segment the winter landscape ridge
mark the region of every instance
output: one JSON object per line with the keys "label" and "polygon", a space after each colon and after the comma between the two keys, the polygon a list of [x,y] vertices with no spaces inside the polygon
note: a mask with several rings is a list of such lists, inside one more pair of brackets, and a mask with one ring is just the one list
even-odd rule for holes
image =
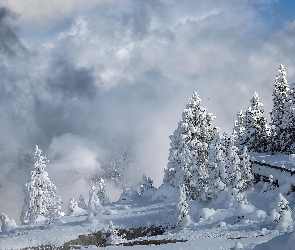
{"label": "winter landscape ridge", "polygon": [[273,85],[273,107],[270,113],[270,124],[264,116],[263,104],[259,100],[259,94],[255,92],[247,110],[238,112],[232,134],[221,133],[219,128],[213,127],[212,122],[215,117],[201,106],[201,100],[197,93],[193,93],[182,114],[182,118],[174,132],[170,137],[170,146],[168,162],[164,175],[163,184],[158,188],[154,187],[152,178],[143,175],[141,182],[136,186],[123,186],[120,198],[114,202],[109,201],[105,184],[102,178],[92,182],[88,199],[78,193],[68,201],[67,212],[61,209],[62,198],[58,194],[58,189],[50,179],[46,169],[50,164],[37,145],[32,156],[33,162],[30,180],[24,185],[25,196],[20,219],[21,225],[17,225],[14,219],[2,213],[1,216],[0,249],[110,249],[143,249],[149,247],[155,249],[279,249],[295,250],[295,234],[293,222],[295,218],[295,195],[294,191],[295,181],[295,157],[293,153],[295,148],[295,84],[288,85],[284,65],[280,66]]}

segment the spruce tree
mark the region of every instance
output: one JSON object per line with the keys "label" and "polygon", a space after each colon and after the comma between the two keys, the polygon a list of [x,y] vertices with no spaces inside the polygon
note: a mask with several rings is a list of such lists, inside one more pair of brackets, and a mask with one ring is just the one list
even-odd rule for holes
{"label": "spruce tree", "polygon": [[284,122],[285,112],[284,107],[287,99],[287,95],[289,90],[289,86],[286,77],[286,72],[284,66],[281,64],[278,71],[280,73],[276,77],[273,88],[272,101],[273,99],[273,107],[270,113],[271,123],[270,121],[271,129],[271,149],[272,153],[282,152],[282,147],[284,143],[285,137],[284,139],[285,131],[284,133],[285,127]]}
{"label": "spruce tree", "polygon": [[144,174],[140,183],[140,194],[141,194],[146,190],[152,188],[154,188],[153,184],[153,180],[149,177],[146,177]]}
{"label": "spruce tree", "polygon": [[215,199],[220,192],[225,189],[226,172],[225,167],[225,151],[220,134],[220,129],[215,127],[214,132],[214,136],[209,148],[208,170],[209,174],[209,183],[208,188],[206,194],[206,200],[209,201]]}
{"label": "spruce tree", "polygon": [[244,124],[244,114],[242,110],[241,110],[237,112],[237,121],[236,119],[234,123],[233,134],[234,138],[236,142],[236,146],[240,149],[241,149],[243,143],[244,129],[245,131]]}
{"label": "spruce tree", "polygon": [[227,186],[232,185],[232,187],[234,183],[236,178],[236,172],[239,172],[240,170],[240,160],[238,154],[239,149],[235,146],[234,137],[235,136],[231,136],[230,139],[230,141],[227,150],[226,164],[227,170],[228,175]]}
{"label": "spruce tree", "polygon": [[263,104],[259,102],[259,97],[256,91],[250,101],[251,105],[245,112],[243,119],[243,133],[238,143],[239,149],[242,150],[244,146],[248,146],[247,147],[249,151],[260,152],[268,152],[268,144],[270,133],[270,129],[267,124],[267,121],[265,117],[263,117],[264,110],[263,109]]}
{"label": "spruce tree", "polygon": [[98,182],[98,187],[97,196],[99,199],[101,205],[105,205],[105,204],[109,203],[109,198],[106,192],[105,188],[105,184],[103,179],[101,177],[99,184]]}
{"label": "spruce tree", "polygon": [[254,183],[254,177],[252,173],[251,166],[250,157],[248,153],[247,147],[245,145],[243,152],[241,156],[240,167],[241,178],[242,182],[242,186],[241,191],[244,191],[253,187]]}
{"label": "spruce tree", "polygon": [[281,137],[282,139],[281,151],[289,154],[294,152],[295,150],[295,83],[292,83],[288,92],[287,99],[284,104],[284,115],[282,123],[283,129]]}
{"label": "spruce tree", "polygon": [[46,157],[41,155],[42,151],[36,145],[36,149],[33,156],[35,161],[34,168],[31,174],[31,179],[25,186],[26,191],[27,195],[24,200],[24,204],[22,209],[22,213],[20,219],[22,224],[39,222],[37,221],[42,220],[46,220],[50,221],[55,220],[60,218],[61,214],[60,210],[61,198],[57,194],[58,190],[56,186],[52,183],[48,176],[48,174],[45,170],[46,164],[48,161]]}
{"label": "spruce tree", "polygon": [[101,205],[98,197],[95,192],[96,187],[93,185],[92,185],[90,190],[89,193],[88,211],[88,220],[91,221],[96,220],[98,216],[102,211],[103,210],[102,205]]}
{"label": "spruce tree", "polygon": [[213,137],[213,128],[212,123],[214,116],[205,109],[200,106],[201,100],[195,91],[182,113],[182,120],[178,123],[178,127],[170,137],[171,142],[168,160],[168,165],[165,170],[164,181],[165,184],[169,184],[175,187],[179,187],[179,180],[182,180],[185,187],[185,191],[188,197],[195,200],[201,193],[203,189],[208,183],[208,173],[207,169],[208,151],[209,146]]}

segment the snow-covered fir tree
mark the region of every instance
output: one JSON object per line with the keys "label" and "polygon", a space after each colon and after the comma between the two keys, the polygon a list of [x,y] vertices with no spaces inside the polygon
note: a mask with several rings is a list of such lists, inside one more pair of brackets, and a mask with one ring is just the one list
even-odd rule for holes
{"label": "snow-covered fir tree", "polygon": [[78,204],[79,203],[75,202],[74,198],[71,198],[69,203],[67,207],[68,211],[67,214],[70,215],[74,213],[78,206]]}
{"label": "snow-covered fir tree", "polygon": [[289,206],[289,203],[284,196],[280,193],[279,194],[276,199],[276,208],[272,210],[270,215],[270,219],[276,223],[277,223],[276,228],[276,229],[281,230],[291,229],[293,223],[291,215],[292,210],[291,209]]}
{"label": "snow-covered fir tree", "polygon": [[118,230],[115,229],[112,221],[110,219],[109,223],[108,232],[110,234],[106,240],[106,245],[116,245],[122,243],[127,241],[123,238],[123,237],[118,234]]}
{"label": "snow-covered fir tree", "polygon": [[264,182],[263,187],[261,191],[261,195],[262,194],[268,191],[274,190],[276,188],[274,184],[273,176],[271,175],[270,174],[267,182]]}
{"label": "snow-covered fir tree", "polygon": [[175,187],[179,186],[179,180],[183,180],[183,184],[185,185],[185,192],[189,199],[196,199],[202,192],[205,186],[208,185],[208,173],[207,169],[208,153],[208,149],[213,137],[213,128],[212,123],[214,116],[205,109],[200,106],[201,100],[195,91],[182,113],[182,120],[178,123],[178,127],[170,137],[171,141],[167,168],[165,169],[164,180],[163,180],[165,184],[169,184]]}
{"label": "snow-covered fir tree", "polygon": [[146,190],[152,188],[154,188],[153,184],[153,180],[149,177],[147,177],[147,176],[143,174],[142,179],[140,183],[140,194],[141,194]]}
{"label": "snow-covered fir tree", "polygon": [[293,153],[295,150],[295,83],[292,83],[287,94],[287,98],[284,104],[284,115],[282,124],[283,130],[281,136],[282,142],[281,147],[281,151],[284,152],[289,153]]}
{"label": "snow-covered fir tree", "polygon": [[234,140],[236,141],[236,145],[239,147],[243,142],[243,137],[245,128],[244,128],[243,124],[244,118],[244,114],[242,110],[241,110],[237,112],[237,120],[235,120],[234,125],[233,132]]}
{"label": "snow-covered fir tree", "polygon": [[85,210],[88,210],[88,206],[86,205],[84,196],[82,194],[79,196],[78,207],[83,209]]}
{"label": "snow-covered fir tree", "polygon": [[253,187],[254,183],[254,177],[252,172],[251,167],[250,157],[248,153],[247,147],[245,146],[243,150],[243,152],[241,156],[240,165],[241,180],[243,181],[242,190],[243,191],[244,191]]}
{"label": "snow-covered fir tree", "polygon": [[58,190],[57,188],[48,177],[48,174],[45,170],[46,164],[48,161],[46,157],[41,155],[42,152],[37,145],[34,154],[34,158],[35,162],[33,171],[31,171],[31,177],[30,182],[26,183],[25,188],[27,195],[24,200],[24,203],[20,219],[23,224],[30,223],[34,223],[39,221],[46,220],[50,221],[59,219],[61,216],[60,208],[61,200],[60,196],[57,195]]}
{"label": "snow-covered fir tree", "polygon": [[256,91],[250,101],[251,105],[245,112],[243,119],[243,131],[240,135],[237,145],[241,151],[245,145],[249,151],[260,152],[265,152],[269,151],[268,144],[270,133],[270,129],[268,125],[267,126],[267,121],[265,117],[263,117],[264,110],[263,109],[263,104],[259,102],[259,97]]}
{"label": "snow-covered fir tree", "polygon": [[225,180],[227,179],[227,175],[225,165],[225,148],[222,142],[222,140],[220,134],[220,129],[215,127],[214,132],[214,136],[209,148],[208,170],[209,174],[209,182],[207,191],[205,195],[206,196],[206,200],[209,201],[215,199],[220,192],[225,189],[226,185],[225,184]]}
{"label": "snow-covered fir tree", "polygon": [[99,199],[101,205],[105,205],[105,204],[109,203],[109,198],[106,192],[105,188],[105,184],[103,179],[101,178],[98,184],[98,187],[97,196]]}
{"label": "snow-covered fir tree", "polygon": [[230,138],[230,141],[227,150],[226,164],[228,176],[228,180],[227,178],[226,183],[227,186],[232,185],[234,184],[236,177],[236,172],[239,172],[240,170],[240,160],[238,154],[239,149],[235,146],[234,138],[233,134]]}
{"label": "snow-covered fir tree", "polygon": [[272,93],[273,107],[270,113],[271,123],[270,121],[271,129],[271,151],[274,153],[278,152],[282,152],[282,148],[284,148],[284,143],[285,137],[284,139],[285,134],[284,129],[285,131],[284,119],[285,115],[285,111],[284,109],[287,98],[289,87],[286,77],[286,72],[284,66],[281,64],[278,70],[278,74],[274,83],[273,94]]}
{"label": "snow-covered fir tree", "polygon": [[88,211],[88,220],[91,221],[95,220],[102,211],[103,210],[102,205],[101,205],[98,197],[95,191],[96,187],[93,185],[92,185],[90,190],[89,193]]}
{"label": "snow-covered fir tree", "polygon": [[177,225],[178,227],[182,227],[182,226],[185,222],[186,217],[188,216],[188,204],[186,200],[187,198],[185,193],[185,189],[184,184],[181,184],[179,187],[178,191],[179,193],[179,199],[177,204],[176,205],[176,217]]}

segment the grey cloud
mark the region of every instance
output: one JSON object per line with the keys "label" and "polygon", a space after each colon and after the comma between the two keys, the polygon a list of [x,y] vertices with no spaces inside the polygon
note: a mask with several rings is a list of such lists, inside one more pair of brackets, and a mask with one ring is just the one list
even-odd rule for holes
{"label": "grey cloud", "polygon": [[53,91],[54,93],[61,94],[63,98],[68,99],[75,98],[73,97],[79,98],[83,98],[91,100],[95,97],[97,93],[97,89],[95,85],[95,79],[93,75],[93,70],[89,69],[85,67],[76,67],[70,61],[66,60],[59,59],[59,60],[52,63],[51,77],[47,81],[49,87],[49,91]]}

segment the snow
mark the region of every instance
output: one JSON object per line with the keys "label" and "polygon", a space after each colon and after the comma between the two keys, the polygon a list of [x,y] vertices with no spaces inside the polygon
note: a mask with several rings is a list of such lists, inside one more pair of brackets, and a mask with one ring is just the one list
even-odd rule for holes
{"label": "snow", "polygon": [[[228,195],[220,195],[224,199],[223,204],[220,202],[212,207],[207,207],[195,201],[190,201],[188,208],[188,216],[189,220],[183,228],[179,229],[170,228],[163,235],[151,236],[143,236],[135,240],[179,240],[183,239],[188,241],[168,244],[146,246],[122,246],[118,249],[144,249],[150,247],[156,250],[161,249],[198,249],[202,250],[213,249],[237,249],[243,245],[245,249],[252,249],[257,245],[268,241],[277,236],[285,234],[289,236],[292,229],[284,226],[283,230],[278,230],[278,224],[269,220],[268,217],[275,205],[274,201],[278,196],[279,190],[274,190],[268,191],[269,196],[260,196],[261,186],[256,185],[254,190],[246,191],[247,201],[255,207],[254,212],[247,211],[244,218],[236,216],[236,207],[226,208],[227,200]],[[0,233],[0,249],[16,249],[49,244],[55,246],[60,246],[65,242],[78,238],[79,235],[85,235],[100,231],[108,232],[109,225],[112,220],[114,230],[122,228],[132,228],[156,226],[169,226],[175,215],[175,208],[177,201],[177,193],[174,188],[162,185],[154,194],[155,200],[148,199],[144,196],[133,196],[132,199],[110,203],[103,206],[104,212],[95,221],[87,221],[88,214],[86,210],[81,209],[79,213],[74,212],[72,215],[62,217],[62,221],[50,227],[42,226],[22,226]],[[91,249],[117,249],[119,247],[110,245],[104,248],[99,247],[91,247]],[[291,213],[286,216],[282,212],[281,216],[285,217],[284,221],[289,225]],[[114,242],[124,242],[119,236],[113,235]],[[295,205],[291,197],[285,197],[289,199],[291,207]],[[286,240],[281,242],[281,247],[283,249],[282,244],[287,244],[287,236]],[[85,247],[81,249],[90,249]]]}

